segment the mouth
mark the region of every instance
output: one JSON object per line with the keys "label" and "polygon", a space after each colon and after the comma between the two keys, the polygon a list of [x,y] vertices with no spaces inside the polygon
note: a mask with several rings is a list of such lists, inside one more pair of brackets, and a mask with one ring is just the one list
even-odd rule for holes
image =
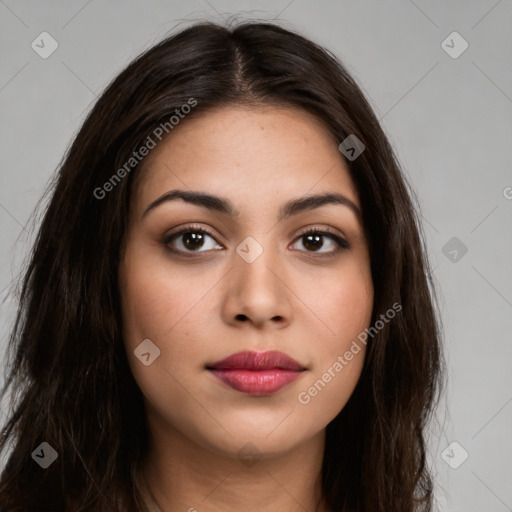
{"label": "mouth", "polygon": [[307,368],[282,352],[276,351],[270,351],[261,353],[249,351],[235,353],[226,358],[204,366],[209,372],[225,384],[234,390],[254,396],[268,396],[275,393],[302,375]]}

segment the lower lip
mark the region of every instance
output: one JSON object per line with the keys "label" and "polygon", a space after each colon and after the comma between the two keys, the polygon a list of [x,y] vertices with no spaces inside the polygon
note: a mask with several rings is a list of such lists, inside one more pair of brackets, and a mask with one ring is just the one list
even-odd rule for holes
{"label": "lower lip", "polygon": [[300,376],[302,372],[282,369],[260,370],[256,371],[237,369],[213,369],[209,371],[219,379],[232,388],[240,392],[246,393],[253,396],[266,396],[276,392]]}

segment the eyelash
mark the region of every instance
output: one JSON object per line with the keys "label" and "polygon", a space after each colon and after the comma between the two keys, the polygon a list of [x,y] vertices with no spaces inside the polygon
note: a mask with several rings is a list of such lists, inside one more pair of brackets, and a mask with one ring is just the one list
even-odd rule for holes
{"label": "eyelash", "polygon": [[[298,251],[309,253],[321,258],[327,258],[335,256],[342,251],[350,248],[350,244],[345,240],[336,234],[332,232],[327,228],[321,229],[315,228],[311,228],[303,231],[298,234],[295,241],[307,235],[318,235],[327,237],[332,239],[336,244],[338,246],[336,250],[328,252],[318,253],[314,251]],[[205,251],[184,251],[172,248],[169,245],[172,240],[182,235],[190,233],[206,233],[219,244],[220,244],[216,239],[216,237],[209,229],[193,225],[189,225],[176,232],[169,234],[164,238],[163,243],[170,252],[186,257],[192,257],[196,253],[207,252]]]}

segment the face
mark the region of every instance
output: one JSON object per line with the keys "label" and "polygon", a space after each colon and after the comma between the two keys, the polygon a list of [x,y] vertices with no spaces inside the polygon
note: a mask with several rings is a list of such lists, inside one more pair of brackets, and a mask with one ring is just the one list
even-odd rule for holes
{"label": "face", "polygon": [[[353,349],[356,338],[369,324],[374,301],[368,244],[361,224],[359,196],[335,142],[316,118],[298,109],[223,107],[184,121],[154,149],[132,199],[127,237],[119,272],[125,346],[134,377],[144,396],[150,430],[173,433],[203,448],[234,457],[250,441],[264,457],[285,452],[324,432],[326,425],[343,409],[358,381],[364,363],[365,345],[359,342],[359,352]],[[304,202],[305,197],[337,195],[338,199]],[[253,352],[252,357],[243,355],[224,364],[214,364],[240,352]],[[185,191],[189,197],[168,196],[171,191]]]}

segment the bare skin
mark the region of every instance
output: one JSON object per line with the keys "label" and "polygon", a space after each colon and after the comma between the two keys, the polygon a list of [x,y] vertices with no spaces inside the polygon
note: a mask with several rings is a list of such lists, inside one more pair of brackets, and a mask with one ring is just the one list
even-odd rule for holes
{"label": "bare skin", "polygon": [[[325,193],[339,193],[361,210],[358,195],[336,143],[316,118],[298,109],[223,107],[183,121],[153,150],[132,202],[125,249],[119,270],[124,326],[124,340],[132,372],[144,396],[151,443],[142,475],[162,512],[227,512],[231,511],[258,512],[330,512],[319,492],[326,426],[344,408],[359,379],[364,361],[365,347],[339,371],[332,371],[333,365],[349,348],[358,335],[370,324],[374,295],[368,245],[360,218],[347,204],[333,203],[295,213],[279,221],[280,208],[290,200]],[[207,364],[244,350],[259,351],[280,350],[306,367],[298,378],[270,396],[255,396],[232,389],[206,369]],[[144,213],[151,203],[174,189],[203,192],[227,199],[239,213],[237,217],[179,199],[165,201]],[[133,351],[148,338],[161,353],[150,365],[143,364]],[[305,229],[331,230],[315,239],[302,234]],[[349,248],[339,248],[333,236],[348,241]],[[307,392],[321,378],[325,385],[315,392]],[[240,255],[256,255],[259,248],[263,251],[250,263]],[[186,234],[165,238],[193,224]],[[198,228],[211,230],[197,239]]]}

